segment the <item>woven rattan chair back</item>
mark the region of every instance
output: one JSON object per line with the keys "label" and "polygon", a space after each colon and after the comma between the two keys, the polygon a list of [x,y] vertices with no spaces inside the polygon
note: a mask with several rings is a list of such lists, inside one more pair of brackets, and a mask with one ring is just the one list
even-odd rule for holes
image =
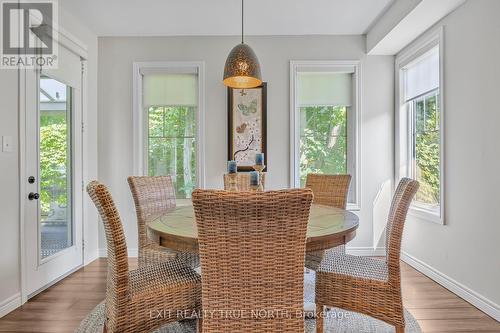
{"label": "woven rattan chair back", "polygon": [[87,187],[87,191],[98,211],[103,222],[106,236],[108,269],[107,279],[106,304],[107,318],[117,318],[118,314],[112,312],[120,308],[120,305],[127,302],[128,294],[129,274],[127,247],[120,217],[112,197],[106,186],[96,181],[91,181]]}
{"label": "woven rattan chair back", "polygon": [[[204,312],[211,314],[203,320],[203,333],[262,332],[304,332],[304,320],[298,313],[303,310],[303,270],[307,224],[313,195],[310,189],[294,189],[290,190],[263,192],[236,192],[205,190],[194,190],[193,195],[193,204],[197,223],[202,276],[202,304]],[[234,318],[224,311],[234,311]],[[276,318],[270,318],[270,314],[275,314]],[[261,311],[268,311],[269,317]]]}
{"label": "woven rattan chair back", "polygon": [[[92,181],[87,187],[87,191],[98,210],[106,232],[108,258],[107,288],[105,304],[106,316],[104,332],[137,333],[144,333],[149,332],[158,327],[178,320],[177,314],[183,311],[191,312],[200,309],[201,299],[201,288],[199,276],[190,268],[177,261],[164,262],[159,264],[140,267],[135,270],[129,271],[127,254],[127,248],[120,218],[112,198],[106,186],[96,181]],[[153,310],[170,311],[161,316],[151,316]]]}
{"label": "woven rattan chair back", "polygon": [[[343,209],[346,209],[348,193],[351,179],[351,175],[341,175],[319,174],[311,173],[307,175],[305,187],[312,189],[314,196],[313,203],[330,206]],[[316,270],[323,259],[326,251],[322,251],[308,252],[306,256],[306,261],[305,266],[309,269]],[[341,253],[345,253],[345,245],[341,245],[331,250]]]}
{"label": "woven rattan chair back", "polygon": [[[237,182],[238,190],[241,191],[250,191],[250,173],[248,172],[241,172],[237,173]],[[228,184],[230,183],[228,174],[224,174],[224,190],[228,190],[230,185]],[[262,184],[265,190],[265,186],[266,172],[262,173]]]}
{"label": "woven rattan chair back", "polygon": [[389,280],[399,283],[400,277],[400,256],[402,236],[408,210],[411,203],[419,187],[419,182],[408,178],[402,178],[397,187],[393,197],[386,227],[386,258],[389,271]]}
{"label": "woven rattan chair back", "polygon": [[307,175],[305,187],[312,189],[314,196],[314,203],[324,205],[345,209],[347,204],[347,198],[351,179],[351,175],[344,174],[340,175],[318,174],[311,173]]}
{"label": "woven rattan chair back", "polygon": [[143,248],[147,245],[151,244],[151,240],[147,237],[147,230],[146,223],[152,219],[165,214],[176,207],[176,201],[175,192],[171,176],[129,176],[128,181],[132,194],[135,205],[137,218],[139,241],[139,248]]}

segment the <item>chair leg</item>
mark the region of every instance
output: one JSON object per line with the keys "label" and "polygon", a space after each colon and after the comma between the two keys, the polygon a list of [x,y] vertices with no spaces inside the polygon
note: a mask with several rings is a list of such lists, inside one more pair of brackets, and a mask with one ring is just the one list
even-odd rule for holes
{"label": "chair leg", "polygon": [[316,304],[316,333],[323,333],[323,315],[324,317],[323,310],[323,305]]}
{"label": "chair leg", "polygon": [[200,317],[198,320],[197,328],[197,332],[200,333],[202,333],[203,319]]}
{"label": "chair leg", "polygon": [[395,327],[396,329],[396,333],[404,333],[405,331],[405,327],[403,326],[397,326]]}

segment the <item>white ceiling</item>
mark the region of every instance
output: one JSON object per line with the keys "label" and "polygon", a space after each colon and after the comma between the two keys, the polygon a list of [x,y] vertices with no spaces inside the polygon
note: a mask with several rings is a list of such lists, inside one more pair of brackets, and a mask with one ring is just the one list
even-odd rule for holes
{"label": "white ceiling", "polygon": [[[60,6],[80,20],[99,36],[167,35],[236,35],[240,33],[241,1],[237,0],[87,0],[59,0]],[[394,0],[245,0],[245,35],[297,35],[320,34],[365,34],[372,24]]]}

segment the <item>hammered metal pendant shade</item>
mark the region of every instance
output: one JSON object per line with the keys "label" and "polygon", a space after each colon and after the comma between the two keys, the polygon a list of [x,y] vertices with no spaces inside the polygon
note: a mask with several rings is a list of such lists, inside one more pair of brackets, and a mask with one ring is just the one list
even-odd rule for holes
{"label": "hammered metal pendant shade", "polygon": [[259,87],[262,83],[260,65],[257,57],[251,47],[246,44],[242,43],[234,47],[229,54],[225,64],[223,82],[226,86],[239,89]]}

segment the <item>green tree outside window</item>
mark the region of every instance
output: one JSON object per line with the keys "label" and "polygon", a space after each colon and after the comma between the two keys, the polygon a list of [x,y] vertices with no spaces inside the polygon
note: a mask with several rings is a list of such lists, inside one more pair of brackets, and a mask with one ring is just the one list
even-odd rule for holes
{"label": "green tree outside window", "polygon": [[310,106],[300,108],[300,178],[301,186],[305,186],[305,181],[308,173],[343,174],[347,173],[347,112],[348,108],[345,106]]}
{"label": "green tree outside window", "polygon": [[48,112],[44,111],[40,117],[40,197],[41,213],[42,217],[50,214],[51,204],[56,204],[62,207],[67,206],[68,195],[67,195],[69,163],[68,156],[68,129],[66,113],[53,111]]}
{"label": "green tree outside window", "polygon": [[157,175],[171,175],[173,180],[176,192],[176,197],[181,199],[190,198],[196,183],[196,158],[195,121],[196,108],[189,106],[153,106],[148,108],[148,174],[152,176]]}
{"label": "green tree outside window", "polygon": [[440,117],[438,101],[439,101],[439,93],[435,91],[411,101],[413,110],[414,132],[413,145],[414,143],[414,166],[414,178],[420,182],[420,188],[415,198],[416,201],[429,205],[436,206],[440,204]]}

